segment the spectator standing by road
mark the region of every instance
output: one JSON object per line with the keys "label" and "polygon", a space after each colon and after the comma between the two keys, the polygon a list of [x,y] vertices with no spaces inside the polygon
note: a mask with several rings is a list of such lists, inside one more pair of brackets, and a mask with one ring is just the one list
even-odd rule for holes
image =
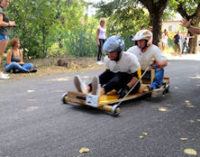
{"label": "spectator standing by road", "polygon": [[166,29],[164,29],[164,32],[162,34],[162,51],[166,50],[164,49],[168,47],[168,33]]}
{"label": "spectator standing by road", "polygon": [[177,32],[173,39],[174,39],[174,45],[175,55],[179,54],[180,56],[181,54],[181,37],[179,31],[177,31]]}
{"label": "spectator standing by road", "polygon": [[8,43],[9,37],[8,38],[9,34],[9,30],[11,26],[12,27],[15,26],[15,22],[14,21],[10,21],[9,17],[8,16],[5,12],[5,10],[9,5],[9,0],[0,0],[0,79],[9,79],[9,76],[8,75],[3,73],[1,70],[1,63],[3,55]]}
{"label": "spectator standing by road", "polygon": [[104,63],[101,61],[102,53],[102,48],[104,43],[107,38],[106,30],[105,21],[104,19],[100,19],[100,24],[97,29],[97,43],[98,47],[97,60],[97,64],[101,65],[102,64]]}

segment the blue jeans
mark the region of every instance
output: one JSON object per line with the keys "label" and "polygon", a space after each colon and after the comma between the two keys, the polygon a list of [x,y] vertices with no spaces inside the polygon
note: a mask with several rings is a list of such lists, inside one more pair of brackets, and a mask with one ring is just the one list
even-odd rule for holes
{"label": "blue jeans", "polygon": [[8,65],[7,64],[5,68],[6,72],[10,72],[11,69],[16,70],[18,70],[20,72],[29,72],[27,71],[33,68],[33,64],[31,63],[27,63],[23,65],[18,64],[20,63],[14,62],[10,62],[12,63]]}
{"label": "blue jeans", "polygon": [[153,83],[151,84],[151,88],[152,90],[158,88],[160,88],[162,84],[164,76],[164,69],[162,68],[158,68],[156,69],[155,70],[155,77]]}
{"label": "blue jeans", "polygon": [[5,35],[1,34],[0,35],[0,41],[3,40],[9,40],[9,37]]}
{"label": "blue jeans", "polygon": [[182,53],[183,55],[184,53],[185,47],[186,49],[186,55],[189,51],[189,46],[187,44],[183,44]]}

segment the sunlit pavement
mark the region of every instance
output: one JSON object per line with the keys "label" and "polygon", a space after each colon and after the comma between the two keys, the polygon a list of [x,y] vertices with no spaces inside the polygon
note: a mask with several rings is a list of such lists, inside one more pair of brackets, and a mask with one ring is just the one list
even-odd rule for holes
{"label": "sunlit pavement", "polygon": [[199,52],[196,54],[188,54],[176,55],[176,56],[170,53],[163,53],[165,57],[167,57],[168,60],[200,60],[200,53]]}
{"label": "sunlit pavement", "polygon": [[[170,56],[176,59],[169,59],[169,63],[165,70],[165,75],[170,77],[170,92],[164,96],[156,98],[147,97],[122,103],[120,117],[114,117],[101,111],[81,106],[63,105],[61,101],[61,95],[70,90],[75,90],[73,83],[73,77],[78,74],[88,83],[94,75],[101,73],[104,69],[73,72],[56,75],[8,80],[0,81],[0,157],[192,157],[186,153],[200,154],[200,61],[194,61],[199,57],[191,55],[193,59],[188,59],[190,55],[180,56]],[[79,150],[83,147],[89,148],[90,151],[86,154],[80,154]]]}

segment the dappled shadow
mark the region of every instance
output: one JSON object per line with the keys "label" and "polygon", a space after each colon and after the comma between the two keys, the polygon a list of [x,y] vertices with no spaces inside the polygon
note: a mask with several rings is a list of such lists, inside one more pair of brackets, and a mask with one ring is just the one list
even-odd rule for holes
{"label": "dappled shadow", "polygon": [[86,114],[95,115],[104,115],[102,114],[107,115],[112,115],[111,113],[104,111],[97,109],[99,108],[94,108],[86,105],[72,104],[68,103],[66,104],[62,104],[65,105],[69,106],[68,109],[69,109],[76,112],[81,112]]}

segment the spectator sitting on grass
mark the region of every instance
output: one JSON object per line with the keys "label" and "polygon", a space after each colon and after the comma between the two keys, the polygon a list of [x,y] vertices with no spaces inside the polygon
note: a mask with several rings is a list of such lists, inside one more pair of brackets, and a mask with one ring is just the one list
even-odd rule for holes
{"label": "spectator sitting on grass", "polygon": [[14,73],[19,72],[26,73],[33,72],[37,72],[37,70],[32,68],[35,66],[31,63],[24,63],[23,60],[23,51],[24,50],[20,49],[20,40],[18,38],[14,38],[10,41],[11,49],[8,50],[7,55],[7,65],[5,67],[6,72],[12,72]]}

